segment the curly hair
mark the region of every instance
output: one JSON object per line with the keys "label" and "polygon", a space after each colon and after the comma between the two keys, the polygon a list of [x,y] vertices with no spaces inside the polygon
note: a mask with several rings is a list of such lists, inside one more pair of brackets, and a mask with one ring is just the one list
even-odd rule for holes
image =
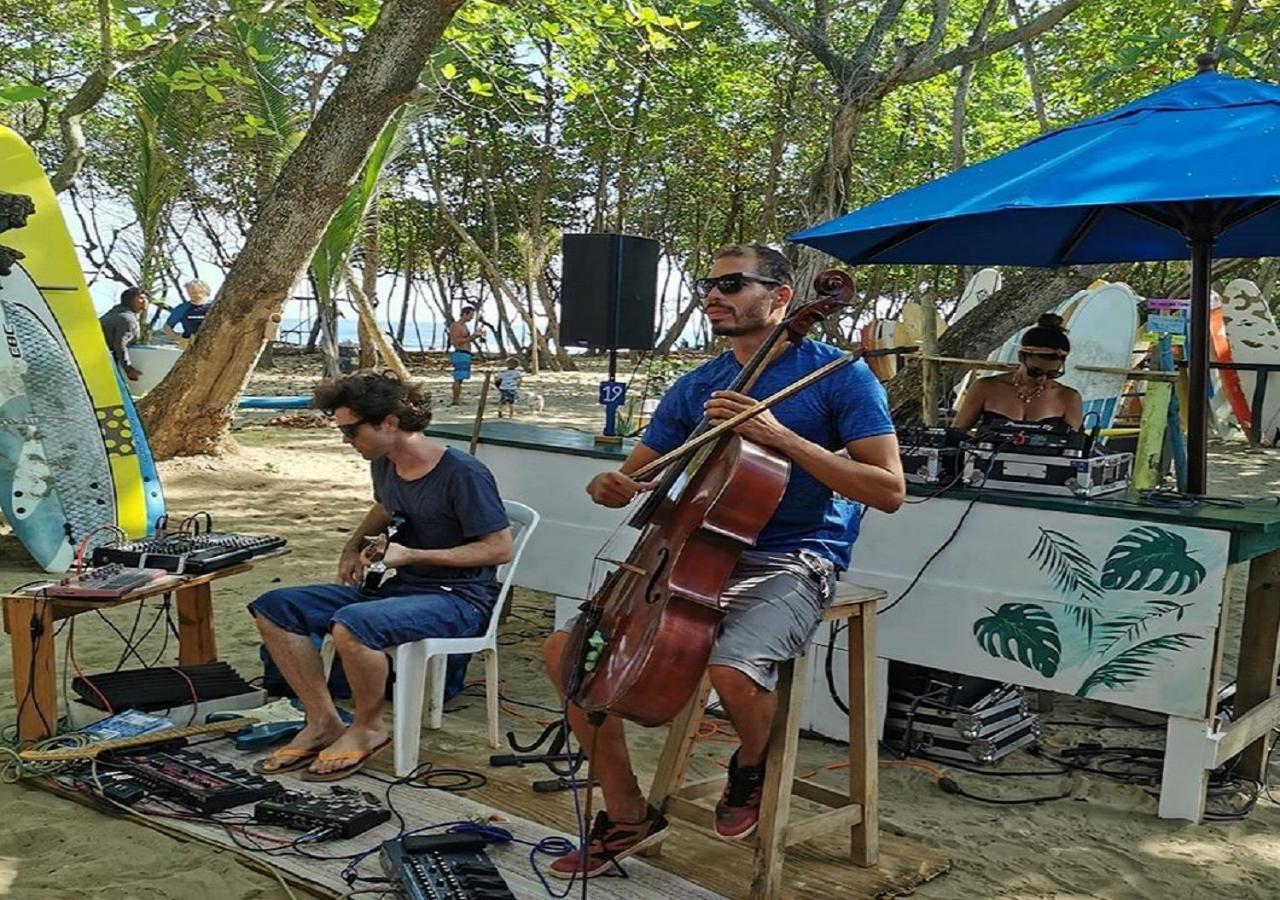
{"label": "curly hair", "polygon": [[377,371],[365,370],[323,381],[314,389],[311,406],[332,415],[338,407],[347,407],[362,420],[376,425],[392,414],[398,417],[400,430],[408,432],[423,431],[432,420],[431,395],[417,385],[403,381],[391,370]]}

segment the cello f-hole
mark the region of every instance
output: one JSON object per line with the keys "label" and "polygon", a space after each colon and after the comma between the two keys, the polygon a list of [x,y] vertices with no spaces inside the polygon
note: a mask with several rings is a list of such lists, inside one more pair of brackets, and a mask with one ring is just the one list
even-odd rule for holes
{"label": "cello f-hole", "polygon": [[651,605],[659,601],[663,595],[662,585],[665,581],[665,573],[668,566],[670,552],[668,548],[664,547],[659,549],[656,555],[656,564],[645,591],[645,602]]}

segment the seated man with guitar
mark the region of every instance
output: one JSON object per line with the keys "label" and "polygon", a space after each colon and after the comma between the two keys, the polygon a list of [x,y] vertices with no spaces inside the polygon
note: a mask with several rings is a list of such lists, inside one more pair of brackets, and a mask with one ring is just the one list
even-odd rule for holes
{"label": "seated man with guitar", "polygon": [[[330,781],[350,776],[390,742],[382,711],[389,668],[384,648],[432,637],[466,637],[484,632],[498,593],[495,567],[512,560],[513,546],[510,525],[492,473],[474,457],[427,438],[422,431],[431,420],[429,396],[390,373],[360,372],[321,383],[314,392],[313,405],[332,415],[344,440],[371,463],[374,503],[342,549],[335,583],[285,588],[268,591],[249,605],[270,655],[304,706],[307,725],[293,740],[254,767],[264,775],[308,767],[304,780]],[[352,691],[356,714],[352,726],[344,727],[325,682],[321,658],[311,636],[330,634]],[[380,584],[363,583],[369,569],[395,569],[395,576]]]}
{"label": "seated man with guitar", "polygon": [[[745,444],[759,445],[779,457],[780,483],[753,546],[741,553],[720,597],[723,610],[710,653],[708,675],[740,739],[716,813],[715,834],[728,841],[749,837],[757,828],[767,745],[776,707],[777,663],[802,655],[833,595],[836,572],[848,567],[865,505],[892,513],[905,500],[905,486],[896,438],[882,387],[863,361],[856,361],[734,427]],[[597,475],[586,488],[593,502],[620,508],[656,484],[629,477],[658,457],[681,446],[706,421],[721,422],[845,355],[836,347],[804,338],[805,327],[788,342],[774,343],[790,326],[784,322],[793,294],[791,265],[779,251],[754,243],[720,249],[708,275],[696,284],[713,331],[728,338],[731,349],[680,378],[663,398],[645,434],[618,471]],[[602,787],[606,808],[592,825],[586,847],[551,864],[552,873],[563,878],[600,875],[618,860],[662,839],[668,826],[661,812],[648,806],[631,768],[620,716],[589,714],[574,701],[566,707],[574,733],[592,761],[592,775]],[[563,691],[576,681],[575,647],[586,612],[565,632],[554,633],[544,644],[544,658],[554,682]],[[748,395],[725,389],[740,383],[743,371],[759,373]],[[604,631],[620,629],[617,620],[592,636],[614,652]]]}

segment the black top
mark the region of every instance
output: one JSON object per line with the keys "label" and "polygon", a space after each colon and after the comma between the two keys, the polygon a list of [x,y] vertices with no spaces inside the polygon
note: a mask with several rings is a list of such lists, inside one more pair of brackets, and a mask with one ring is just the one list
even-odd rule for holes
{"label": "black top", "polygon": [[[371,465],[375,499],[393,514],[399,513],[407,521],[394,538],[395,542],[412,549],[450,549],[508,527],[509,523],[493,476],[486,466],[468,454],[449,447],[436,466],[417,480],[406,481],[397,474],[393,464],[385,458],[374,460]],[[494,566],[463,568],[440,566],[414,566],[397,569],[396,581],[428,587],[445,587],[458,592],[487,610],[491,608],[497,592]]]}
{"label": "black top", "polygon": [[1064,416],[1056,416],[1033,420],[1024,420],[1014,419],[996,411],[984,410],[980,415],[976,425],[978,431],[991,428],[1009,425],[1032,424],[1041,426],[1050,425],[1054,433],[1066,433],[1072,431]]}

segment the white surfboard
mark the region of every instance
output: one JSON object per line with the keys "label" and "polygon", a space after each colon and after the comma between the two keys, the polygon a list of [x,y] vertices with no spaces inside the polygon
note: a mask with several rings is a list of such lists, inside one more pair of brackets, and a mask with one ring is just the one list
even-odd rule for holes
{"label": "white surfboard", "polygon": [[1084,427],[1089,430],[1096,425],[1104,429],[1112,426],[1126,380],[1126,375],[1083,371],[1081,366],[1129,369],[1139,326],[1138,297],[1125,283],[1111,283],[1086,293],[1077,299],[1065,317],[1071,346],[1062,383],[1079,391],[1082,396],[1084,412]]}
{"label": "white surfboard", "polygon": [[[10,275],[0,278],[0,334],[4,334],[5,352],[0,352],[0,485],[6,486],[0,502],[4,515],[38,564],[50,572],[63,572],[72,564],[76,542],[97,526],[116,522],[116,505],[103,416],[94,409],[63,334],[42,293],[21,265],[15,265]],[[121,440],[131,440],[128,425],[116,428]]]}
{"label": "white surfboard", "polygon": [[[1223,323],[1233,362],[1280,364],[1280,332],[1269,305],[1256,284],[1246,279],[1235,279],[1226,285],[1222,295]],[[1267,375],[1266,393],[1262,410],[1260,436],[1264,444],[1275,444],[1280,422],[1280,372]],[[1250,414],[1250,422],[1241,422],[1242,428],[1249,434],[1257,372],[1237,371],[1239,385]]]}
{"label": "white surfboard", "polygon": [[975,273],[968,281],[955,310],[952,321],[959,321],[962,317],[988,297],[1000,290],[1002,283],[1002,274],[995,268],[984,268]]}
{"label": "white surfboard", "polygon": [[131,345],[129,352],[132,363],[141,373],[137,381],[126,381],[130,394],[135,397],[141,397],[155,387],[168,373],[181,355],[182,350],[176,346],[156,345]]}

